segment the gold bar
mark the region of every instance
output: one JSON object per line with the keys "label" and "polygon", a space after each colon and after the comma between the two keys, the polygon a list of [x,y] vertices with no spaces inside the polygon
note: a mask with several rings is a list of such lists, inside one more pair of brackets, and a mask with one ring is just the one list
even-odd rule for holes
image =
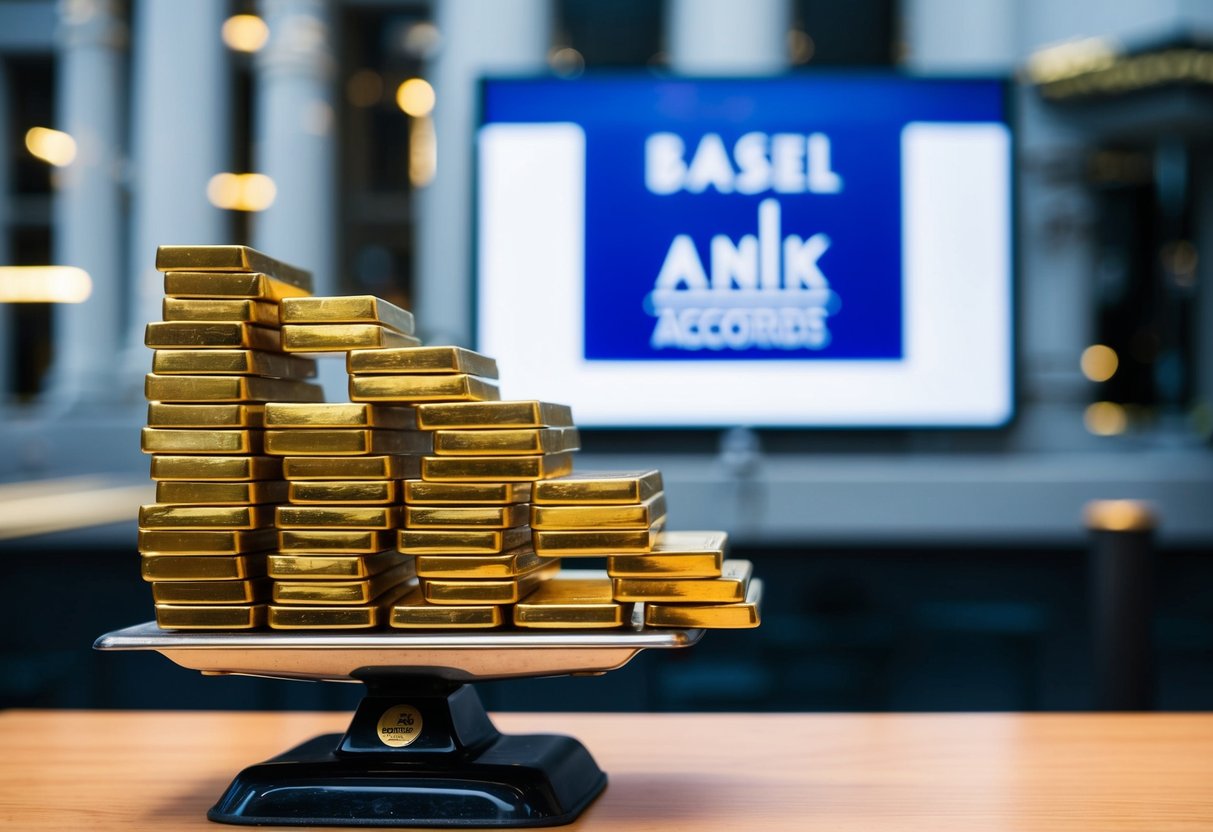
{"label": "gold bar", "polygon": [[350,376],[349,394],[352,401],[401,401],[405,402],[468,401],[476,402],[496,400],[500,398],[499,388],[490,381],[466,374],[447,375],[380,375]]}
{"label": "gold bar", "polygon": [[433,453],[439,455],[520,455],[558,453],[579,450],[579,434],[577,428],[528,428],[524,429],[466,429],[433,431]]}
{"label": "gold bar", "polygon": [[344,528],[378,530],[395,529],[398,525],[400,510],[396,507],[350,506],[277,506],[276,524],[279,529],[304,528]]}
{"label": "gold bar", "polygon": [[238,529],[250,530],[273,525],[274,505],[238,506],[201,506],[166,504],[141,505],[139,513],[139,527],[144,528]]}
{"label": "gold bar", "polygon": [[420,476],[420,459],[414,456],[377,455],[361,457],[287,457],[282,459],[284,478],[288,480],[351,480],[400,479]]}
{"label": "gold bar", "polygon": [[629,555],[608,557],[608,574],[612,577],[642,577],[662,576],[684,578],[715,578],[720,576],[728,545],[728,534],[722,531],[662,531],[649,555]]}
{"label": "gold bar", "polygon": [[290,324],[282,326],[282,349],[287,352],[340,352],[354,349],[406,347],[420,345],[419,339],[378,324]]}
{"label": "gold bar", "polygon": [[275,259],[247,246],[235,245],[166,246],[158,247],[155,266],[158,271],[167,272],[182,270],[202,272],[260,272],[310,292],[312,291],[312,275],[307,271]]}
{"label": "gold bar", "polygon": [[609,579],[592,579],[556,578],[545,583],[516,605],[513,614],[513,622],[518,627],[557,629],[591,629],[620,627],[631,619],[632,605],[615,601],[612,594],[612,585]]}
{"label": "gold bar", "polygon": [[532,534],[529,526],[499,530],[399,530],[396,548],[403,553],[416,555],[431,554],[499,554],[530,543]]}
{"label": "gold bar", "polygon": [[159,627],[168,630],[235,630],[256,629],[262,627],[266,621],[266,605],[262,604],[239,606],[206,606],[155,604],[156,618]]}
{"label": "gold bar", "polygon": [[308,404],[272,402],[266,405],[265,423],[267,427],[284,428],[376,428],[414,431],[418,429],[416,411],[410,407],[337,402]]}
{"label": "gold bar", "polygon": [[317,369],[315,360],[291,355],[250,350],[155,350],[153,357],[152,373],[163,375],[203,375],[208,374],[253,375],[289,379],[309,379],[315,377]]}
{"label": "gold bar", "polygon": [[349,296],[289,298],[281,302],[281,323],[286,324],[378,324],[407,335],[414,334],[415,320],[411,312],[374,296],[368,295]]}
{"label": "gold bar", "polygon": [[461,347],[449,346],[433,346],[380,350],[352,350],[347,357],[347,371],[351,374],[465,374],[492,379],[498,379],[498,367],[494,359]]}
{"label": "gold bar", "polygon": [[233,482],[211,481],[162,481],[156,483],[156,502],[164,504],[239,505],[286,502],[288,494],[287,482],[279,481],[253,481]]}
{"label": "gold bar", "polygon": [[399,591],[390,590],[381,598],[368,605],[337,607],[315,606],[269,605],[268,625],[274,629],[374,629],[387,620],[391,605],[415,588],[415,583],[411,581]]}
{"label": "gold bar", "polygon": [[395,537],[387,532],[363,530],[321,529],[278,531],[278,548],[284,553],[319,553],[357,555],[378,553],[392,547]]}
{"label": "gold bar", "polygon": [[299,580],[303,579],[314,580],[347,579],[367,578],[398,565],[413,561],[411,557],[391,550],[368,555],[327,555],[309,554],[299,555],[271,554],[268,559],[268,573],[271,578]]}
{"label": "gold bar", "polygon": [[143,453],[184,454],[231,454],[262,454],[262,429],[235,430],[171,429],[144,427],[141,433],[141,449]]}
{"label": "gold bar", "polygon": [[271,582],[267,577],[250,580],[240,581],[157,581],[152,584],[153,598],[156,603],[177,604],[199,604],[222,605],[257,603],[268,600],[271,593]]}
{"label": "gold bar", "polygon": [[585,556],[627,554],[645,554],[650,552],[660,530],[660,524],[645,530],[563,531],[533,531],[533,541],[536,551],[541,554],[556,556]]}
{"label": "gold bar", "polygon": [[243,348],[277,352],[283,351],[279,330],[240,322],[149,322],[145,331],[145,345],[152,348],[231,349]]}
{"label": "gold bar", "polygon": [[364,480],[362,481],[294,481],[289,483],[288,499],[292,504],[301,505],[336,503],[351,505],[376,505],[395,504],[399,502],[398,483],[392,480]]}
{"label": "gold bar", "polygon": [[154,401],[149,403],[147,421],[149,427],[195,428],[226,428],[261,427],[263,419],[263,405],[253,404],[186,404],[164,403]]}
{"label": "gold bar", "polygon": [[164,375],[148,374],[145,378],[145,395],[150,400],[164,402],[206,402],[217,401],[238,402],[291,401],[310,402],[323,400],[323,389],[315,384],[298,380],[263,378],[253,376],[189,375]]}
{"label": "gold bar", "polygon": [[572,471],[572,454],[551,454],[539,456],[483,457],[448,457],[426,456],[421,458],[421,477],[426,480],[439,482],[540,480],[564,475]]}
{"label": "gold bar", "polygon": [[424,555],[416,557],[418,576],[424,578],[466,578],[489,579],[514,578],[553,561],[537,556],[528,545],[499,555]]}
{"label": "gold bar", "polygon": [[500,606],[495,604],[464,605],[460,606],[430,604],[426,602],[422,590],[415,589],[395,602],[390,615],[389,626],[401,629],[486,629],[500,626],[503,620]]}
{"label": "gold bar", "polygon": [[426,602],[437,604],[473,604],[477,603],[514,604],[525,598],[541,584],[555,576],[561,567],[558,562],[549,562],[513,579],[499,580],[469,580],[427,579],[420,582]]}
{"label": "gold bar", "polygon": [[521,504],[502,506],[453,507],[406,506],[404,512],[404,528],[430,528],[459,529],[472,527],[483,528],[511,528],[526,525],[529,513],[529,506]]}
{"label": "gold bar", "polygon": [[480,403],[441,403],[423,404],[418,407],[418,425],[424,429],[463,428],[517,428],[540,427],[573,427],[572,411],[567,405],[525,400],[521,401],[503,401]]}
{"label": "gold bar", "polygon": [[651,627],[742,629],[759,627],[760,621],[761,580],[753,578],[750,582],[744,602],[722,604],[646,603],[644,609],[645,625]]}
{"label": "gold bar", "polygon": [[309,291],[261,273],[225,273],[186,271],[173,271],[165,273],[164,292],[166,296],[177,298],[212,299],[247,299],[274,302],[278,302],[286,298],[309,295]]}
{"label": "gold bar", "polygon": [[223,322],[234,321],[249,323],[276,328],[279,324],[279,309],[277,304],[249,299],[185,299],[166,297],[163,301],[163,321]]}
{"label": "gold bar", "polygon": [[660,492],[642,503],[634,505],[601,505],[531,506],[531,524],[534,529],[543,530],[645,529],[664,518],[667,513],[664,493]]}
{"label": "gold bar", "polygon": [[529,502],[531,493],[531,482],[484,483],[480,482],[436,483],[419,480],[405,480],[403,484],[404,490],[404,502],[408,504],[431,505],[474,505],[479,504],[496,505]]}
{"label": "gold bar", "polygon": [[282,477],[282,462],[279,458],[260,456],[202,456],[156,455],[151,458],[151,479],[156,480],[208,480],[231,481],[278,479]]}
{"label": "gold bar", "polygon": [[236,555],[274,549],[276,532],[271,529],[251,531],[207,530],[190,531],[162,529],[152,530],[140,529],[138,533],[138,550],[145,554],[169,554],[202,556],[217,555]]}
{"label": "gold bar", "polygon": [[743,560],[726,560],[723,565],[721,577],[704,579],[640,578],[613,578],[614,594],[617,600],[686,603],[736,603],[746,601],[748,586],[753,572],[751,562]]}
{"label": "gold bar", "polygon": [[385,592],[416,576],[413,562],[406,562],[366,579],[353,581],[329,580],[274,581],[272,599],[274,603],[296,605],[347,605],[368,604]]}
{"label": "gold bar", "polygon": [[141,571],[143,579],[148,582],[181,580],[186,581],[204,581],[243,580],[265,576],[266,554],[256,554],[227,556],[165,555],[144,553],[141,557]]}
{"label": "gold bar", "polygon": [[314,456],[400,454],[413,454],[424,453],[432,444],[432,437],[428,431],[392,431],[380,429],[290,429],[266,429],[265,434],[266,453],[274,455]]}
{"label": "gold bar", "polygon": [[532,500],[536,505],[545,504],[563,505],[568,504],[634,504],[643,502],[663,490],[662,476],[659,470],[653,469],[648,471],[628,472],[580,472],[545,481],[534,488]]}

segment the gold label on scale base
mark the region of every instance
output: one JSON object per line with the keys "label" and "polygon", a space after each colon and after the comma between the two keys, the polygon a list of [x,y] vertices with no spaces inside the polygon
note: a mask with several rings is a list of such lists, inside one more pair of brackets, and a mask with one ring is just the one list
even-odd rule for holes
{"label": "gold label on scale base", "polygon": [[382,744],[395,748],[406,747],[414,743],[422,734],[423,722],[421,712],[411,705],[401,704],[392,707],[385,711],[377,722],[377,734]]}

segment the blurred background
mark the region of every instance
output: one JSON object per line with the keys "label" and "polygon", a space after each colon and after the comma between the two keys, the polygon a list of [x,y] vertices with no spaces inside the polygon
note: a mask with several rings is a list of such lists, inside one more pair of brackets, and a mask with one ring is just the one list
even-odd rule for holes
{"label": "blurred background", "polygon": [[[1201,0],[684,0],[10,0],[0,4],[0,266],[0,282],[0,561],[10,570],[0,632],[0,706],[341,708],[358,699],[354,686],[203,678],[154,655],[91,653],[95,635],[152,618],[151,594],[139,578],[134,515],[153,495],[137,434],[143,419],[144,323],[159,318],[160,277],[152,267],[157,244],[245,243],[317,273],[318,293],[373,293],[415,310],[425,342],[475,345],[475,143],[480,79],[491,76],[577,79],[607,73],[754,78],[858,71],[1003,78],[1008,82],[1014,151],[1014,420],[995,428],[658,427],[584,430],[579,468],[663,469],[672,528],[728,528],[735,556],[752,559],[767,588],[760,630],[710,633],[694,650],[642,657],[608,677],[485,684],[480,692],[490,707],[509,709],[980,710],[1213,707],[1213,255],[1213,5]],[[1090,502],[1134,499],[1087,514]]]}

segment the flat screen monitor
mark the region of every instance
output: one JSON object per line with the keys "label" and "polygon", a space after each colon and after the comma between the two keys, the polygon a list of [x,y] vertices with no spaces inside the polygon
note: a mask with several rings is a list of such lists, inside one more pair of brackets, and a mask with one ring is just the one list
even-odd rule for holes
{"label": "flat screen monitor", "polygon": [[498,359],[505,395],[568,402],[581,426],[991,427],[1005,424],[1013,414],[1012,257],[1012,148],[1003,81],[913,78],[886,74],[825,74],[756,79],[698,79],[640,76],[485,80],[477,145],[477,328],[479,348]]}

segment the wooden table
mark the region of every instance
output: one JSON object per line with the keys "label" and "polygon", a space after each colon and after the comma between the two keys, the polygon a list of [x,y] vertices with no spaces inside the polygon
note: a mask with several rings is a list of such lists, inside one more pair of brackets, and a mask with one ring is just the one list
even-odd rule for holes
{"label": "wooden table", "polygon": [[[494,718],[506,732],[564,731],[584,741],[611,778],[609,788],[570,830],[827,830],[831,832],[1064,830],[1213,830],[1213,715],[844,715],[502,714]],[[205,821],[205,812],[237,771],[317,734],[345,730],[348,713],[260,713],[11,711],[0,714],[0,827],[22,830],[168,830],[228,828]]]}

